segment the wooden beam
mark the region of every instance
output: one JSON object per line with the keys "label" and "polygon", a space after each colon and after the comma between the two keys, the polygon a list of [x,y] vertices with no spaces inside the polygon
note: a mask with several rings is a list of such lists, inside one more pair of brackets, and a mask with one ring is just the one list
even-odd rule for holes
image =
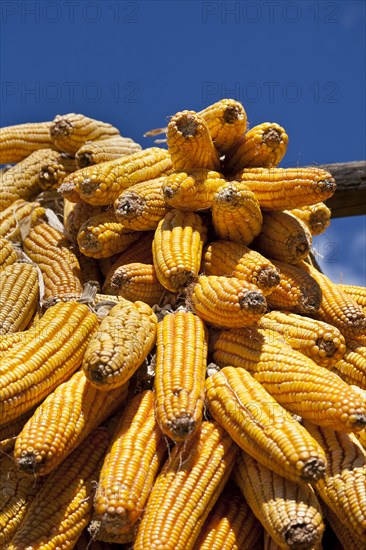
{"label": "wooden beam", "polygon": [[338,163],[322,165],[320,167],[329,171],[335,179],[337,184],[337,189],[333,197],[326,201],[327,206],[332,210],[332,218],[360,215],[366,214],[366,161],[352,161],[354,162]]}

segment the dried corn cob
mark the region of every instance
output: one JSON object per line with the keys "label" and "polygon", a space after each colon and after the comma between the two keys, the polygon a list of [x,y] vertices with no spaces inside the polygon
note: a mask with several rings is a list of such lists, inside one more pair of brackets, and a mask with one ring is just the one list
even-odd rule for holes
{"label": "dried corn cob", "polygon": [[325,468],[325,456],[321,447],[307,432],[245,369],[228,366],[206,379],[206,402],[209,410],[213,417],[229,434],[236,443],[245,451],[262,464],[271,469],[279,475],[296,482],[303,480],[308,481],[314,481],[324,476]]}
{"label": "dried corn cob", "polygon": [[262,533],[262,528],[235,484],[229,481],[207,519],[194,546],[194,550],[253,550],[260,541]]}
{"label": "dried corn cob", "polygon": [[260,233],[263,219],[258,200],[254,194],[246,185],[239,182],[228,182],[215,193],[212,203],[212,219],[214,228],[216,233],[220,239],[227,239],[247,245]]}
{"label": "dried corn cob", "polygon": [[82,371],[78,371],[68,380],[59,385],[54,392],[47,397],[36,410],[16,439],[14,457],[18,467],[29,474],[43,476],[56,469],[65,459],[88,435],[123,403],[127,396],[128,384],[108,392],[103,392],[93,387],[85,377]]}
{"label": "dried corn cob", "polygon": [[230,241],[218,240],[211,243],[203,251],[202,267],[206,275],[218,275],[232,276],[257,286],[261,290],[264,295],[270,294],[280,281],[279,273],[274,265],[262,255],[248,248],[243,244]]}
{"label": "dried corn cob", "polygon": [[344,380],[349,384],[355,384],[361,388],[366,390],[366,345],[363,345],[356,340],[348,338],[346,340],[346,350],[343,356],[334,366]]}
{"label": "dried corn cob", "polygon": [[102,162],[114,160],[127,155],[133,154],[141,150],[141,146],[130,138],[117,135],[115,136],[95,141],[88,141],[82,145],[75,155],[76,164],[79,169]]}
{"label": "dried corn cob", "polygon": [[266,256],[273,258],[286,263],[295,263],[307,256],[310,251],[312,240],[311,234],[307,227],[301,220],[286,212],[276,211],[263,213],[263,222],[261,231],[253,243],[253,247]]}
{"label": "dried corn cob", "polygon": [[288,136],[284,128],[275,123],[266,122],[253,127],[249,130],[234,144],[232,148],[225,157],[225,172],[230,173],[234,173],[246,167],[274,167],[278,165],[286,153],[288,141]]}
{"label": "dried corn cob", "polygon": [[91,218],[102,213],[102,207],[94,206],[82,201],[75,203],[72,202],[67,199],[64,199],[64,226],[67,237],[73,244],[77,245],[77,235],[82,225]]}
{"label": "dried corn cob", "polygon": [[343,356],[346,350],[345,340],[339,330],[331,325],[288,312],[273,311],[265,314],[258,322],[259,328],[266,329],[274,332],[274,338],[284,338],[289,345],[294,349],[306,355],[319,365],[326,367],[330,367],[336,364]]}
{"label": "dried corn cob", "polygon": [[243,134],[246,130],[247,122],[247,116],[242,104],[234,99],[221,99],[221,100],[209,106],[197,114],[206,121],[212,139],[216,148],[220,154],[226,153]]}
{"label": "dried corn cob", "polygon": [[167,289],[173,292],[179,291],[196,277],[197,277],[200,265],[203,246],[206,240],[207,230],[198,214],[173,209],[160,221],[155,232],[152,248],[154,265],[160,283]]}
{"label": "dried corn cob", "polygon": [[171,156],[174,170],[189,170],[201,168],[206,168],[212,170],[220,170],[220,162],[219,155],[215,148],[212,140],[207,122],[195,112],[186,110],[175,114],[171,119],[167,128],[167,138],[168,150]]}
{"label": "dried corn cob", "polygon": [[91,217],[82,224],[77,235],[77,241],[81,252],[86,256],[98,259],[111,256],[126,250],[128,246],[138,239],[138,232],[134,232],[118,221],[112,209]]}
{"label": "dried corn cob", "polygon": [[312,425],[309,421],[303,424],[311,435],[317,440],[324,450],[327,460],[325,477],[315,482],[315,489],[324,501],[338,517],[340,521],[346,523],[349,529],[362,539],[364,544],[366,540],[366,452],[353,434],[338,433],[331,429]]}
{"label": "dried corn cob", "polygon": [[51,122],[42,122],[38,123],[29,123],[16,125],[0,128],[0,164],[11,163],[15,163],[21,161],[36,150],[43,149],[51,147],[50,130]]}
{"label": "dried corn cob", "polygon": [[325,170],[313,167],[305,168],[248,168],[243,170],[236,174],[235,179],[244,183],[253,191],[257,198],[262,209],[267,210],[287,210],[317,203],[326,200],[334,194],[336,187],[335,181],[331,174]]}
{"label": "dried corn cob", "polygon": [[28,331],[18,331],[13,333],[8,333],[0,337],[0,359],[9,351],[19,343],[23,341],[26,337]]}
{"label": "dried corn cob", "polygon": [[148,149],[120,158],[116,160],[102,163],[84,168],[67,177],[60,188],[61,194],[65,190],[70,193],[70,188],[75,192],[77,192],[84,201],[96,205],[109,205],[126,189],[131,186],[138,183],[159,177],[170,172],[172,168],[172,163],[168,151],[160,148],[148,148]]}
{"label": "dried corn cob", "polygon": [[74,155],[85,142],[99,140],[112,137],[119,136],[120,134],[118,129],[107,123],[93,119],[81,114],[70,113],[65,115],[57,115],[52,122],[50,128],[50,135],[52,142],[56,148],[69,154]]}
{"label": "dried corn cob", "polygon": [[234,477],[253,512],[276,543],[283,549],[308,549],[320,543],[324,529],[320,505],[312,489],[309,485],[295,483],[281,477],[265,466],[261,465],[248,455],[242,451],[239,456],[234,474]]}
{"label": "dried corn cob", "polygon": [[104,318],[97,333],[92,338],[86,350],[83,362],[83,368],[85,375],[93,385],[106,391],[120,386],[128,380],[141,364],[151,350],[155,342],[156,334],[157,319],[151,308],[146,304],[139,301],[133,303],[124,299],[112,308],[108,316]]}
{"label": "dried corn cob", "polygon": [[336,514],[323,502],[322,507],[325,513],[325,516],[338,539],[342,546],[340,550],[360,550],[363,546],[363,542],[361,538],[349,528],[346,524],[342,522]]}
{"label": "dried corn cob", "polygon": [[61,303],[56,304],[45,313],[35,329],[30,330],[21,345],[17,345],[2,358],[0,365],[0,400],[1,424],[16,418],[40,402],[79,367],[88,342],[97,325],[97,317],[84,305],[73,302]]}
{"label": "dried corn cob", "polygon": [[165,176],[157,178],[136,184],[130,187],[121,194],[114,202],[114,209],[117,220],[124,224],[127,228],[137,231],[144,231],[155,230],[160,221],[169,210],[164,198],[162,185],[165,179]]}
{"label": "dried corn cob", "polygon": [[189,172],[176,172],[166,177],[163,186],[163,194],[166,202],[169,206],[183,210],[195,211],[210,208],[215,194],[221,186],[225,185],[225,180],[221,174],[212,170],[204,169],[197,169]]}
{"label": "dried corn cob", "polygon": [[363,334],[366,330],[366,315],[361,306],[356,303],[351,297],[343,293],[335,283],[308,263],[303,261],[298,265],[314,278],[320,287],[322,292],[322,299],[320,307],[316,315],[319,319],[335,326],[346,336],[352,338]]}
{"label": "dried corn cob", "polygon": [[273,339],[273,334],[261,329],[245,328],[239,330],[221,331],[214,344],[213,360],[220,365],[228,365],[247,369],[263,386],[284,408],[307,419],[316,424],[347,432],[359,430],[366,425],[366,402],[347,384],[337,375],[325,368],[317,365],[303,354],[294,350],[282,340]]}
{"label": "dried corn cob", "polygon": [[106,429],[98,429],[93,432],[65,461],[62,465],[46,479],[29,508],[25,518],[9,546],[9,550],[17,550],[21,548],[36,548],[40,550],[55,550],[61,548],[73,548],[81,533],[91,518],[94,489],[105,452],[108,445],[108,437]]}
{"label": "dried corn cob", "polygon": [[272,262],[278,270],[280,275],[280,280],[279,285],[274,288],[273,292],[267,298],[268,306],[272,309],[284,309],[296,313],[308,315],[316,313],[319,309],[322,298],[322,292],[318,284],[315,279],[298,267],[273,260]]}
{"label": "dried corn cob", "polygon": [[163,437],[156,423],[154,412],[154,395],[151,390],[147,390],[135,396],[129,403],[119,421],[103,464],[94,501],[94,514],[92,520],[92,531],[97,539],[105,540],[112,535],[116,538],[120,535],[125,535],[132,531],[140,518],[144,509],[154,482],[164,458],[167,447]]}
{"label": "dried corn cob", "polygon": [[366,308],[366,288],[364,287],[352,285],[348,285],[338,284],[338,288],[344,293],[348,295],[359,305],[364,308]]}
{"label": "dried corn cob", "polygon": [[82,200],[79,194],[78,189],[76,183],[72,179],[72,175],[69,176],[68,175],[59,187],[58,186],[57,192],[61,195],[63,199],[66,199],[71,202],[76,203],[80,202]]}
{"label": "dried corn cob", "polygon": [[131,263],[120,267],[116,269],[111,277],[105,283],[102,290],[107,293],[115,294],[133,302],[140,300],[151,306],[159,303],[165,291],[164,287],[160,283],[157,277],[153,264]]}
{"label": "dried corn cob", "polygon": [[0,271],[6,267],[11,265],[17,262],[18,257],[15,249],[11,241],[8,241],[7,239],[0,237]]}
{"label": "dried corn cob", "polygon": [[158,477],[150,495],[145,512],[139,527],[134,550],[167,550],[173,548],[177,550],[191,550],[206,518],[218,498],[220,493],[228,478],[236,460],[236,446],[222,428],[211,422],[204,422],[195,437],[186,442],[176,445]]}
{"label": "dried corn cob", "polygon": [[7,208],[0,213],[0,236],[14,242],[21,241],[21,226],[26,230],[26,226],[36,222],[38,218],[45,216],[45,209],[37,202],[27,202],[22,199],[19,199],[14,202]]}
{"label": "dried corn cob", "polygon": [[188,292],[187,302],[192,307],[193,311],[205,321],[216,326],[226,328],[237,328],[250,325],[257,322],[261,316],[265,313],[267,306],[266,300],[263,294],[256,286],[234,277],[216,276],[210,276],[202,275],[198,277],[197,282],[192,284]]}
{"label": "dried corn cob", "polygon": [[[100,541],[93,540],[90,534],[88,534],[88,528],[85,528],[75,545],[74,550],[111,550],[110,544]],[[120,550],[123,548],[121,545]]]}
{"label": "dried corn cob", "polygon": [[203,321],[192,313],[184,311],[179,311],[166,315],[158,325],[157,336],[157,349],[155,369],[155,404],[157,420],[162,431],[172,439],[176,441],[187,439],[193,435],[201,424],[204,400],[204,390],[207,359],[207,343],[208,335]]}
{"label": "dried corn cob", "polygon": [[38,175],[39,186],[43,190],[57,189],[67,175],[76,170],[75,160],[66,153],[57,153],[55,152],[49,159],[44,161],[44,162],[40,167]]}
{"label": "dried corn cob", "polygon": [[47,305],[51,305],[58,300],[78,299],[82,292],[82,286],[80,278],[80,266],[76,256],[72,250],[63,234],[59,231],[40,219],[31,227],[28,235],[23,242],[23,249],[29,258],[37,264],[41,271],[44,284],[44,299]]}
{"label": "dried corn cob", "polygon": [[293,209],[288,212],[294,215],[305,223],[309,229],[312,235],[318,235],[324,232],[330,223],[331,211],[322,201],[318,203],[313,205],[308,206],[304,206],[298,209]]}
{"label": "dried corn cob", "polygon": [[26,263],[14,263],[0,270],[0,335],[20,331],[26,328],[37,308],[39,296],[38,273],[34,265]]}

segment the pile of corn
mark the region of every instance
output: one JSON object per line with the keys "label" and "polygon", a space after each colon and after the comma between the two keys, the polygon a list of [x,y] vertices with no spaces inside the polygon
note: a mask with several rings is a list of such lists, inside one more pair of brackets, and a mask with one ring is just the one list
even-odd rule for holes
{"label": "pile of corn", "polygon": [[361,549],[366,543],[366,292],[364,288],[333,284],[310,260],[312,236],[320,233],[329,225],[330,211],[324,203],[337,187],[331,174],[317,167],[277,168],[287,148],[288,134],[276,123],[263,123],[248,130],[245,110],[239,102],[226,98],[198,113],[188,110],[173,115],[166,130],[167,149],[155,147],[144,149],[109,124],[74,114],[55,117],[54,121],[7,127],[0,130],[0,163],[17,163],[1,171],[0,212],[0,547],[8,550],[112,548],[114,543],[138,550],[320,549],[326,525],[324,548]]}

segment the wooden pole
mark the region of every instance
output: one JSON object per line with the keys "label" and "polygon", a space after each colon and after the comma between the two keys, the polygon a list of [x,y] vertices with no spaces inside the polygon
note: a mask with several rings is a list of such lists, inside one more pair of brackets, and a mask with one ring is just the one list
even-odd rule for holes
{"label": "wooden pole", "polygon": [[337,184],[337,189],[333,197],[326,201],[327,206],[331,209],[332,214],[332,218],[360,215],[366,215],[366,161],[352,161],[354,162],[339,163],[320,165],[320,167],[329,171],[335,179]]}

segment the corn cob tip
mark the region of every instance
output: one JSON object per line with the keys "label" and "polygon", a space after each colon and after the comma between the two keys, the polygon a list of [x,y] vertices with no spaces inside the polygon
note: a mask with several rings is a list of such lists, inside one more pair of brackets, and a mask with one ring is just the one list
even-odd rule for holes
{"label": "corn cob tip", "polygon": [[132,191],[128,192],[124,192],[123,197],[117,198],[114,204],[115,214],[127,217],[131,215],[134,216],[138,216],[142,214],[144,210],[146,204],[146,200],[137,193]]}
{"label": "corn cob tip", "polygon": [[163,189],[163,197],[167,199],[172,198],[175,193],[174,189],[170,186],[165,186],[164,184]]}
{"label": "corn cob tip", "polygon": [[200,125],[200,123],[197,119],[196,113],[183,113],[178,119],[175,123],[177,130],[185,137],[194,137]]}
{"label": "corn cob tip", "polygon": [[318,353],[322,356],[327,357],[331,357],[342,347],[345,349],[344,343],[343,345],[340,340],[338,342],[338,339],[334,339],[328,340],[324,335],[316,340],[316,345],[319,350],[319,352]]}
{"label": "corn cob tip", "polygon": [[87,196],[89,195],[93,195],[96,191],[100,185],[99,181],[95,180],[93,180],[90,178],[84,178],[79,184],[79,189],[82,194]]}
{"label": "corn cob tip", "polygon": [[173,440],[179,440],[184,439],[194,432],[197,425],[196,421],[192,418],[190,414],[184,413],[179,417],[174,419],[174,420],[166,422],[166,427],[173,436],[174,436]]}
{"label": "corn cob tip", "polygon": [[237,105],[227,105],[223,113],[223,119],[226,123],[231,124],[232,124],[238,120],[242,120],[244,117],[243,109],[241,108]]}
{"label": "corn cob tip", "polygon": [[301,476],[304,481],[310,482],[314,482],[321,478],[325,476],[326,466],[325,461],[321,458],[315,457],[311,457],[305,462],[301,472]]}
{"label": "corn cob tip", "polygon": [[314,540],[318,538],[317,526],[310,522],[310,518],[299,518],[299,517],[295,520],[291,521],[287,527],[285,535],[285,539],[288,546],[291,550],[301,550],[312,547],[314,543]]}
{"label": "corn cob tip", "polygon": [[27,452],[17,460],[17,464],[19,469],[25,473],[33,475],[34,474],[35,474],[40,463],[36,461],[36,456],[31,452]]}
{"label": "corn cob tip", "polygon": [[241,309],[247,309],[253,312],[261,313],[265,313],[267,307],[267,303],[264,295],[259,292],[251,290],[245,290],[239,297],[239,304]]}
{"label": "corn cob tip", "polygon": [[78,167],[81,169],[89,166],[93,164],[94,164],[92,154],[88,152],[83,152],[82,154],[78,155],[77,159]]}
{"label": "corn cob tip", "polygon": [[336,183],[334,179],[331,178],[327,179],[321,180],[317,182],[317,186],[322,195],[331,195],[335,192],[336,188]]}
{"label": "corn cob tip", "polygon": [[67,137],[72,129],[72,125],[69,120],[67,120],[66,116],[62,115],[57,115],[54,120],[50,128],[50,134],[51,138]]}
{"label": "corn cob tip", "polygon": [[278,129],[271,127],[269,128],[263,132],[262,141],[268,146],[272,148],[276,148],[281,142],[281,133]]}
{"label": "corn cob tip", "polygon": [[258,271],[258,282],[261,287],[270,288],[277,286],[280,282],[280,277],[279,273],[269,266],[265,266]]}

